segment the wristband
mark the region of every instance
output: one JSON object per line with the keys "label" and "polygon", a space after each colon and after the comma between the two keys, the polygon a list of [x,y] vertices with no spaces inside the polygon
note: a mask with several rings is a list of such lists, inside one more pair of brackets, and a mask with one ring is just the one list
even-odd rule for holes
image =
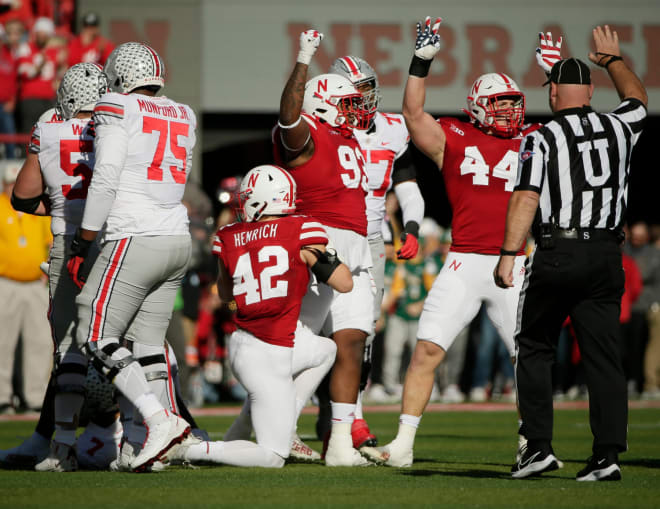
{"label": "wristband", "polygon": [[504,248],[500,248],[500,255],[503,256],[516,256],[518,253],[518,251],[514,250],[505,250]]}
{"label": "wristband", "polygon": [[302,118],[300,115],[297,120],[291,124],[289,125],[284,125],[278,120],[277,125],[282,129],[292,129],[296,127],[296,126],[300,124]]}
{"label": "wristband", "polygon": [[419,225],[416,221],[412,221],[412,220],[407,222],[404,228],[404,233],[409,234],[411,234],[417,238],[419,237]]}
{"label": "wristband", "polygon": [[413,56],[409,69],[409,75],[424,78],[428,75],[430,67],[432,60],[426,60],[414,55]]}
{"label": "wristband", "polygon": [[619,56],[612,56],[604,66],[605,69],[608,70],[609,65],[614,62],[623,60],[623,58]]}

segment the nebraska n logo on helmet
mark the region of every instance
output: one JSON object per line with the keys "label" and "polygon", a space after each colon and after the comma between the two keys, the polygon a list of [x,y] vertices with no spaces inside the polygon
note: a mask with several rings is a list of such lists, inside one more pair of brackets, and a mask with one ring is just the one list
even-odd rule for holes
{"label": "nebraska n logo on helmet", "polygon": [[285,215],[295,212],[296,206],[296,184],[293,178],[286,170],[274,165],[261,165],[250,170],[241,181],[239,196],[239,215],[244,222],[254,222],[267,215]]}
{"label": "nebraska n logo on helmet", "polygon": [[303,111],[322,120],[331,126],[342,130],[355,128],[360,129],[368,128],[367,112],[364,108],[362,96],[351,82],[345,77],[335,74],[323,74],[309,80],[305,86],[303,105]]}
{"label": "nebraska n logo on helmet", "polygon": [[155,50],[146,44],[135,42],[128,42],[119,46],[110,54],[104,68],[104,72],[108,79],[108,85],[111,91],[119,93],[128,93],[138,88],[145,87],[155,87],[157,90],[164,87],[165,67],[161,58]]}
{"label": "nebraska n logo on helmet", "polygon": [[[491,130],[496,134],[503,137],[513,137],[519,134],[524,122],[525,104],[525,97],[513,79],[503,73],[487,73],[476,79],[467,98],[467,109],[463,110],[476,122],[487,130]],[[512,100],[512,105],[502,106],[497,101]]]}

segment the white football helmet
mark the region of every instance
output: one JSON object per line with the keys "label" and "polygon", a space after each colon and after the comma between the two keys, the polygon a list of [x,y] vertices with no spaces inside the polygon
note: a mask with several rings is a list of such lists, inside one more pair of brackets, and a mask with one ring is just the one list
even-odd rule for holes
{"label": "white football helmet", "polygon": [[378,78],[374,70],[364,59],[354,56],[344,56],[336,59],[333,63],[330,68],[331,73],[342,75],[350,80],[362,95],[363,99],[364,107],[367,111],[369,125],[377,112],[381,96],[379,86]]}
{"label": "white football helmet", "polygon": [[79,63],[69,68],[66,72],[61,82],[57,92],[56,110],[59,116],[66,120],[73,118],[79,111],[93,111],[95,104],[102,95],[107,92],[107,83],[101,67],[93,63]]}
{"label": "white football helmet", "polygon": [[[485,128],[493,130],[496,134],[505,137],[512,137],[518,134],[524,122],[525,104],[525,98],[515,81],[505,74],[501,73],[487,73],[476,79],[467,98],[467,108],[465,112],[474,120]],[[514,99],[514,105],[505,107],[498,107],[497,102],[503,99]]]}
{"label": "white football helmet", "polygon": [[121,93],[128,93],[139,87],[150,86],[155,86],[160,89],[164,86],[165,66],[159,55],[152,48],[145,44],[136,42],[128,42],[117,47],[110,55],[104,67],[104,72],[107,77],[109,87],[111,91]]}
{"label": "white football helmet", "polygon": [[333,127],[344,129],[368,129],[367,113],[363,105],[363,100],[361,95],[353,84],[346,78],[337,74],[322,74],[308,81],[305,86],[303,105],[304,112],[323,120]]}
{"label": "white football helmet", "polygon": [[265,215],[282,215],[294,213],[296,206],[296,183],[292,176],[282,168],[272,165],[262,165],[254,168],[247,173],[241,182],[239,194],[239,213],[243,222],[253,222]]}

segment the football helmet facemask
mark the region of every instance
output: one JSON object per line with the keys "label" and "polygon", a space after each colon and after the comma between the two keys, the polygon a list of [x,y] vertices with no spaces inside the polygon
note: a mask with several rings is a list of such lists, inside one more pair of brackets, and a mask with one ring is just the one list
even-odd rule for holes
{"label": "football helmet facemask", "polygon": [[109,87],[111,91],[119,93],[128,93],[140,87],[154,86],[159,89],[164,87],[165,67],[163,62],[159,55],[148,45],[136,42],[128,42],[119,46],[110,54],[103,70],[107,77]]}
{"label": "football helmet facemask", "polygon": [[367,112],[364,107],[362,96],[351,82],[346,78],[337,74],[322,74],[308,81],[305,86],[303,105],[303,111],[324,121],[330,125],[341,130],[360,129],[367,129],[369,125]]}
{"label": "football helmet facemask", "polygon": [[98,100],[108,90],[106,79],[101,67],[93,63],[79,63],[69,68],[63,77],[57,92],[56,109],[57,115],[65,120],[69,120],[81,111],[93,111],[95,105]]}
{"label": "football helmet facemask", "polygon": [[[476,79],[467,98],[467,109],[463,110],[484,129],[489,130],[502,137],[513,137],[519,133],[524,121],[525,105],[525,97],[514,80],[502,73],[487,73]],[[513,100],[512,106],[498,107],[498,101],[509,99]]]}
{"label": "football helmet facemask", "polygon": [[379,86],[378,78],[373,68],[363,58],[352,56],[344,56],[336,59],[330,67],[330,72],[341,75],[349,79],[361,94],[363,98],[364,108],[367,112],[367,120],[370,126],[377,111],[381,97]]}
{"label": "football helmet facemask", "polygon": [[286,170],[274,165],[261,165],[250,170],[242,179],[239,194],[239,216],[243,222],[254,222],[266,215],[285,215],[295,212],[296,192],[296,184],[293,178]]}

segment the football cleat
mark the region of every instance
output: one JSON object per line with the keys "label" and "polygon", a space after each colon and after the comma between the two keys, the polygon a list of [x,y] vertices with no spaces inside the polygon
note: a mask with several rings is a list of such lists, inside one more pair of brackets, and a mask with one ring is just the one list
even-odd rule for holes
{"label": "football cleat", "polygon": [[407,468],[412,466],[413,460],[413,452],[412,448],[405,446],[400,442],[395,439],[390,443],[382,447],[378,447],[377,450],[381,452],[389,455],[384,464],[388,466],[399,468]]}
{"label": "football cleat", "polygon": [[[518,434],[518,447],[515,460],[517,464],[524,454],[527,449],[527,440],[525,436]],[[560,460],[556,458],[557,466],[560,469],[564,467],[564,463]]]}
{"label": "football cleat", "polygon": [[4,450],[0,450],[0,467],[10,469],[33,469],[35,465],[45,459],[50,454],[50,441],[34,431],[32,435],[19,445],[10,449]]}
{"label": "football cleat", "polygon": [[326,466],[369,466],[373,464],[359,453],[356,449],[352,447],[352,441],[350,435],[346,434],[331,435],[329,439],[327,448],[324,452],[324,458]]}
{"label": "football cleat", "polygon": [[293,439],[292,446],[290,453],[290,459],[294,461],[311,462],[321,461],[321,454],[314,450],[302,441],[298,435],[296,434]]}
{"label": "football cleat", "polygon": [[49,455],[42,461],[35,465],[35,470],[41,472],[59,472],[78,471],[78,464],[75,446],[70,446],[56,441],[52,441]]}
{"label": "football cleat", "polygon": [[351,427],[351,434],[354,448],[360,450],[363,446],[372,447],[372,448],[377,446],[377,437],[371,433],[367,422],[363,419],[355,419]]}
{"label": "football cleat", "polygon": [[162,457],[162,461],[171,465],[179,465],[184,463],[186,452],[190,446],[198,444],[204,441],[191,433],[180,443],[173,445]]}
{"label": "football cleat", "polygon": [[152,464],[160,460],[163,455],[174,445],[183,441],[190,432],[190,426],[186,421],[179,417],[170,413],[166,409],[158,412],[147,420],[145,420],[145,426],[147,429],[147,437],[140,452],[133,458],[130,464],[131,468],[134,472],[143,472],[148,471]]}
{"label": "football cleat", "polygon": [[367,446],[363,446],[358,450],[364,457],[373,462],[380,465],[386,463],[389,458],[389,453],[385,451],[380,450],[380,448]]}

